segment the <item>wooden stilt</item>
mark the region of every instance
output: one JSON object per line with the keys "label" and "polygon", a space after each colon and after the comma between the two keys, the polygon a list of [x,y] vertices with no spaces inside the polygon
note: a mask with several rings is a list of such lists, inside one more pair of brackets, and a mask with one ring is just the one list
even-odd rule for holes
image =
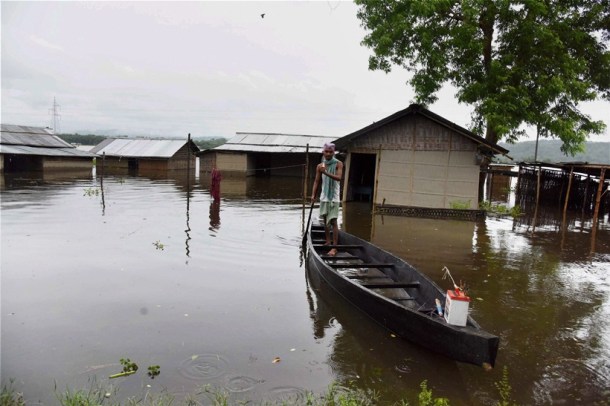
{"label": "wooden stilt", "polygon": [[573,166],[570,171],[567,189],[564,201],[563,216],[562,223],[562,227],[566,227],[566,219],[567,209],[569,201],[569,197],[570,195],[573,177]]}
{"label": "wooden stilt", "polygon": [[601,198],[604,185],[606,168],[602,168],[600,172],[600,176],[598,190],[596,196],[592,226],[591,239],[591,253],[595,252],[595,242],[598,223],[599,210],[600,206]]}
{"label": "wooden stilt", "polygon": [[540,193],[541,175],[542,169],[540,164],[538,167],[537,181],[536,192],[536,201],[534,215],[532,227],[532,234],[535,230],[536,225],[538,212]]}

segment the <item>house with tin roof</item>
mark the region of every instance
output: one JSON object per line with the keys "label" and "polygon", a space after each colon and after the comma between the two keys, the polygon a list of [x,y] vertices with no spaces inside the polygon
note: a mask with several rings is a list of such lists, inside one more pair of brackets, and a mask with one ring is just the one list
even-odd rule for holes
{"label": "house with tin roof", "polygon": [[59,171],[91,169],[95,154],[90,152],[80,150],[53,134],[52,130],[42,127],[25,126],[21,125],[1,124],[0,145],[0,171],[4,173],[34,171],[49,171],[54,170]]}
{"label": "house with tin roof", "polygon": [[100,156],[97,161],[98,168],[103,163],[105,169],[119,169],[149,171],[161,171],[195,169],[196,155],[200,148],[191,140],[169,139],[143,139],[121,138],[109,138],[94,147],[91,152]]}
{"label": "house with tin roof", "polygon": [[267,133],[237,132],[235,136],[222,145],[199,153],[201,173],[209,173],[215,168],[221,171],[224,176],[284,176],[303,177],[305,165],[309,161],[309,174],[313,174],[316,166],[321,160],[323,145],[333,139],[326,136],[314,135]]}
{"label": "house with tin roof", "polygon": [[479,178],[483,159],[498,154],[508,154],[507,150],[440,116],[417,104],[412,105],[335,141],[337,148],[346,153],[343,201],[364,200],[373,202],[378,211],[402,214],[421,212],[430,209],[443,213],[444,209],[477,209],[479,202]]}

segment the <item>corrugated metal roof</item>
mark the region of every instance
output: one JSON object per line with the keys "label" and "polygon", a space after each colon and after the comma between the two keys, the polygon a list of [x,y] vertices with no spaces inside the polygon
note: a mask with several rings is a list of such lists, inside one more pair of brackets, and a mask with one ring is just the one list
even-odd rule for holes
{"label": "corrugated metal roof", "polygon": [[7,145],[16,145],[36,147],[55,148],[72,148],[74,147],[57,136],[53,135],[52,131],[46,128],[41,127],[21,126],[15,125],[1,124],[0,144]]}
{"label": "corrugated metal roof", "polygon": [[0,154],[30,155],[45,156],[68,157],[93,158],[96,155],[86,151],[79,150],[73,147],[65,148],[58,148],[36,147],[21,145],[6,145],[2,144],[0,147]]}
{"label": "corrugated metal roof", "polygon": [[271,133],[251,133],[239,132],[226,143],[213,149],[223,151],[260,152],[304,153],[309,143],[309,152],[314,152],[321,153],[326,142],[330,142],[333,139],[326,136],[314,135],[287,134]]}
{"label": "corrugated metal roof", "polygon": [[124,157],[145,158],[171,158],[179,150],[186,145],[187,141],[183,140],[161,140],[139,139],[107,139],[93,148],[91,152],[101,155],[105,153],[108,156]]}

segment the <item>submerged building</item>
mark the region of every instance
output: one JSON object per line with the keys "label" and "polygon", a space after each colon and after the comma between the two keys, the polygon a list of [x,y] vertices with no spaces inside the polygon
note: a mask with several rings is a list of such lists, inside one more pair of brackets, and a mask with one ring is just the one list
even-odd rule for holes
{"label": "submerged building", "polygon": [[52,130],[42,127],[2,124],[0,139],[0,171],[5,173],[18,172],[43,171],[91,170],[95,153],[80,150],[53,134]]}
{"label": "submerged building", "polygon": [[498,154],[507,154],[507,150],[461,127],[417,104],[413,104],[408,107],[368,126],[336,140],[337,148],[346,152],[345,173],[343,200],[367,200],[389,212],[406,212],[424,209],[477,209],[479,200],[479,176],[483,159]]}
{"label": "submerged building", "polygon": [[196,161],[196,153],[200,150],[192,140],[166,139],[149,139],[109,138],[94,147],[91,151],[99,156],[97,166],[100,167],[102,159],[105,169],[119,169],[151,171],[185,170],[189,168],[195,169]]}
{"label": "submerged building", "polygon": [[305,164],[309,162],[309,175],[315,171],[315,167],[320,161],[324,143],[331,141],[329,137],[317,135],[283,134],[279,133],[259,133],[237,132],[235,136],[223,145],[200,152],[200,172],[209,173],[215,168],[221,171],[224,176],[284,176],[303,177]]}

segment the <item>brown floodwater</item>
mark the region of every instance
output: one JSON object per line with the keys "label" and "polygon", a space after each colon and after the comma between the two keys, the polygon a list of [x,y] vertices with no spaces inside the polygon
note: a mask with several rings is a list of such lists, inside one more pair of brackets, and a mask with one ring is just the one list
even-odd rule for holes
{"label": "brown floodwater", "polygon": [[[5,175],[1,182],[1,383],[11,380],[30,404],[56,404],[55,390],[88,388],[93,383],[114,385],[117,400],[146,393],[167,391],[180,398],[196,392],[205,385],[224,389],[233,401],[303,399],[307,391],[322,392],[333,382],[376,391],[385,405],[405,398],[414,404],[423,379],[437,396],[449,397],[452,405],[494,405],[501,398],[495,386],[507,367],[513,399],[522,405],[589,404],[610,402],[610,226],[608,216],[602,217],[594,241],[590,232],[591,220],[578,213],[569,214],[566,227],[557,226],[562,214],[548,211],[539,214],[535,229],[527,215],[519,219],[492,217],[477,222],[371,215],[368,203],[344,204],[340,227],[400,256],[446,288],[442,270],[447,265],[455,279],[466,281],[472,298],[471,313],[482,327],[502,338],[495,369],[489,373],[476,366],[457,363],[391,335],[305,271],[300,247],[302,228],[308,212],[302,205],[302,189],[299,179],[223,179],[219,203],[210,198],[208,180],[167,175],[113,175],[101,180],[87,173],[75,176]],[[129,358],[141,367],[136,375],[108,381],[108,375],[121,371],[120,358]],[[159,365],[161,374],[152,381],[145,373],[149,365]]]}

